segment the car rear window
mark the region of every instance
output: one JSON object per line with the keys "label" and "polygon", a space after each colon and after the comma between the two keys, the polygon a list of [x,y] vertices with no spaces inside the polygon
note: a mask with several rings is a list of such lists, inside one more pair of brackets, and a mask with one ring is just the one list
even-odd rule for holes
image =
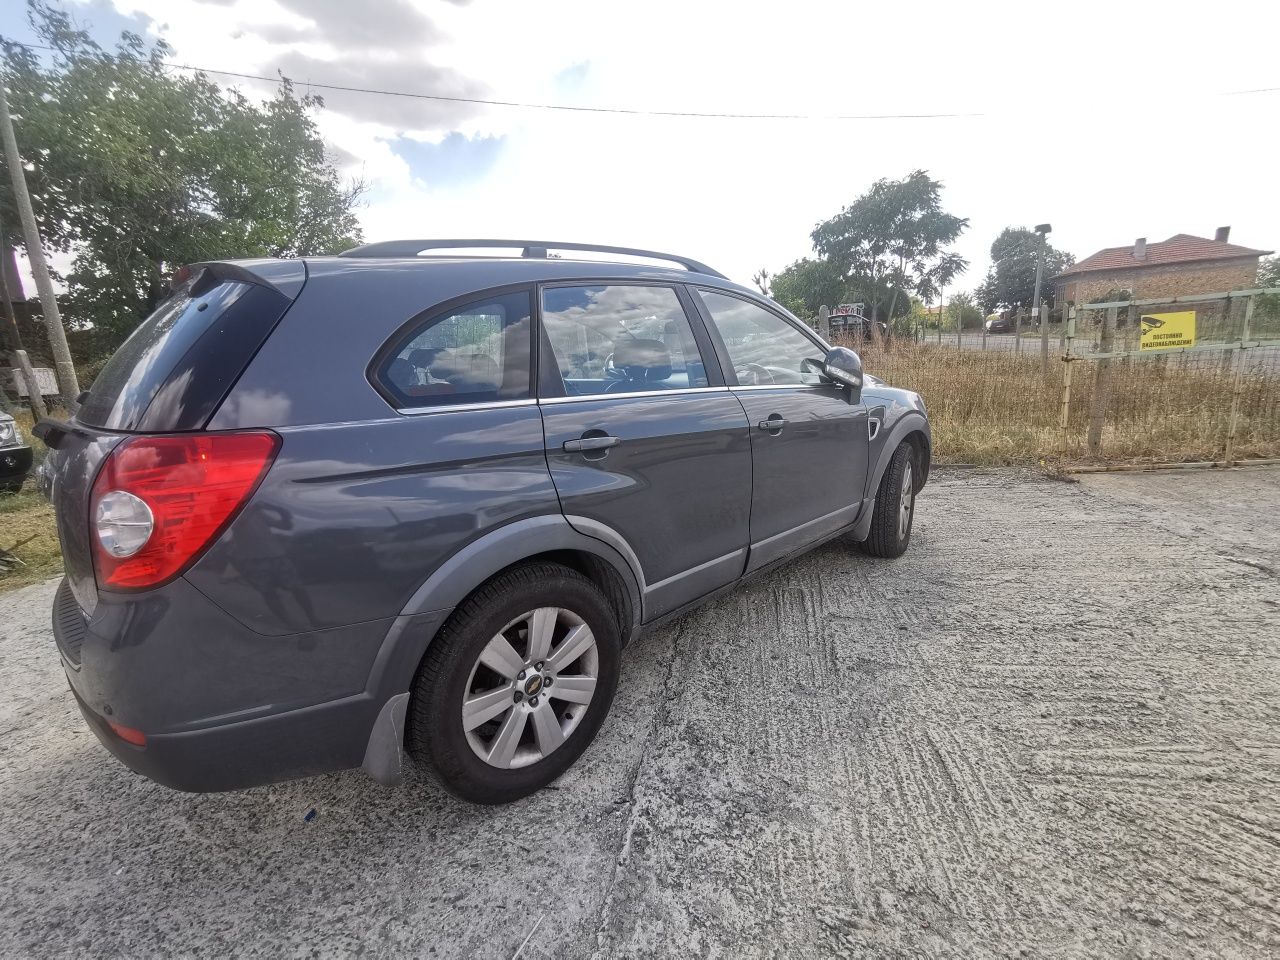
{"label": "car rear window", "polygon": [[[181,284],[130,336],[99,373],[75,417],[84,424],[111,430],[129,431],[142,430],[155,431],[200,429],[291,301],[272,288],[245,282],[217,279],[206,269]],[[207,333],[212,337],[208,349],[192,350]]]}

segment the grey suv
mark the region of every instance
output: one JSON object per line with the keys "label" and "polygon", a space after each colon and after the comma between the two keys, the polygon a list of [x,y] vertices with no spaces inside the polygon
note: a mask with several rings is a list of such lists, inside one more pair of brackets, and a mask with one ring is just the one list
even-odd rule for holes
{"label": "grey suv", "polygon": [[[824,541],[843,534],[875,556],[899,556],[910,540],[914,499],[929,474],[932,441],[921,397],[864,376],[856,353],[828,346],[778,306],[688,258],[619,248],[509,241],[446,240],[374,243],[332,258],[204,263],[181,271],[172,295],[113,356],[69,422],[43,421],[36,431],[52,449],[45,471],[67,567],[52,610],[56,639],[73,693],[96,736],[127,766],[175,789],[224,790],[358,766],[385,783],[400,778],[403,749],[422,760],[456,796],[483,803],[510,801],[553,781],[589,746],[613,701],[622,647],[641,633]],[[552,257],[547,248],[662,260],[672,267]],[[450,248],[514,248],[507,256],[443,255]]]}

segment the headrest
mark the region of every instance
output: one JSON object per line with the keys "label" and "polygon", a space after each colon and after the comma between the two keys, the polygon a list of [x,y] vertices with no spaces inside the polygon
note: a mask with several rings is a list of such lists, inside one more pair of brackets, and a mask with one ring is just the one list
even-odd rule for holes
{"label": "headrest", "polygon": [[416,348],[410,352],[407,359],[410,364],[415,367],[421,369],[429,369],[441,351],[439,348]]}
{"label": "headrest", "polygon": [[669,351],[662,341],[654,339],[622,339],[614,342],[613,365],[624,372],[629,380],[660,381],[668,379],[672,371]]}

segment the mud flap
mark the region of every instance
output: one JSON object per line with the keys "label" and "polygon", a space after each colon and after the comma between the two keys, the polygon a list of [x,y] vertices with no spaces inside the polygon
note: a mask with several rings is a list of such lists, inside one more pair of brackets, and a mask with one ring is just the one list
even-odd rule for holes
{"label": "mud flap", "polygon": [[370,735],[361,769],[376,781],[384,785],[393,786],[400,784],[403,778],[405,720],[410,693],[406,692],[392,697],[385,703],[376,720]]}

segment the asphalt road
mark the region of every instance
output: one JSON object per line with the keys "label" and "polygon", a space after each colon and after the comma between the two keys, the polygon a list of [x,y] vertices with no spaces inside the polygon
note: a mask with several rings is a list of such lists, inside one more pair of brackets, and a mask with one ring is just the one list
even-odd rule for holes
{"label": "asphalt road", "polygon": [[0,953],[12,956],[433,956],[522,957],[1260,956],[1280,953],[1280,488],[1280,469],[1095,476],[1075,485],[1006,472],[941,473],[922,496],[913,548],[898,562],[870,561],[835,543],[641,641],[628,652],[615,713],[581,763],[550,790],[504,809],[466,807],[422,781],[387,790],[353,772],[229,795],[179,795],[131,775],[112,760],[84,727],[62,679],[47,621],[52,584],[0,596],[0,888]]}

